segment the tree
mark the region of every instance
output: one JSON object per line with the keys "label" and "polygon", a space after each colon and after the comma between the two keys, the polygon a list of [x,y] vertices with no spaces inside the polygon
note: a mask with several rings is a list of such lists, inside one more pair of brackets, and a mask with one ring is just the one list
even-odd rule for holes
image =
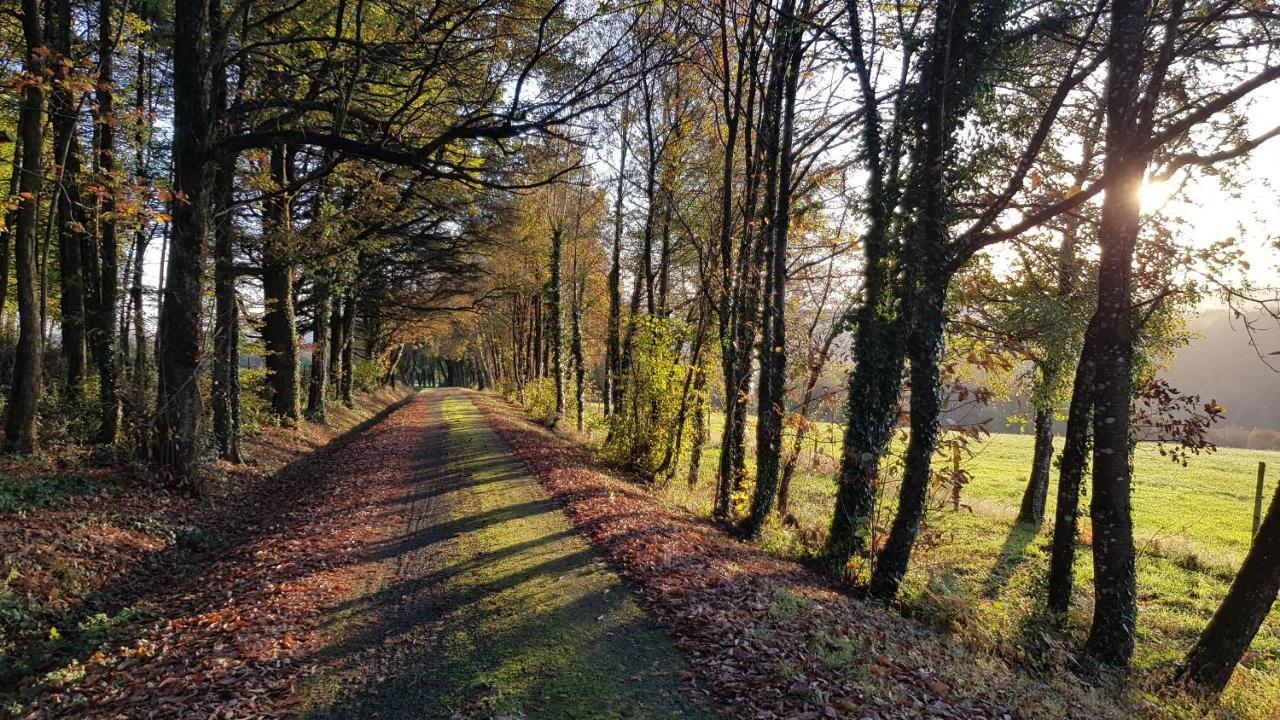
{"label": "tree", "polygon": [[19,321],[19,336],[14,358],[13,377],[6,409],[4,450],[31,453],[38,449],[37,410],[41,388],[42,364],[42,337],[36,291],[36,280],[38,276],[36,235],[38,202],[42,187],[42,171],[44,89],[43,80],[45,68],[42,7],[40,0],[23,0],[21,11],[25,53],[24,67],[20,82],[22,99],[19,120],[23,172],[18,186],[19,204],[13,236]]}
{"label": "tree", "polygon": [[614,223],[608,286],[609,305],[607,351],[605,362],[605,378],[604,398],[606,415],[612,414],[619,400],[618,385],[621,367],[621,262],[623,235],[623,207],[628,144],[627,137],[629,118],[628,98],[624,97],[622,102],[621,119],[619,126],[619,153],[617,185],[614,207]]}
{"label": "tree", "polygon": [[158,466],[181,483],[196,478],[202,408],[198,379],[203,353],[201,334],[203,273],[207,249],[210,148],[213,139],[209,81],[210,73],[209,27],[211,6],[218,0],[175,0],[174,52],[174,202],[162,308],[157,335],[163,339],[163,352],[158,354],[159,377],[156,418],[153,429],[153,455]]}
{"label": "tree", "polygon": [[239,346],[241,338],[240,310],[236,289],[236,273],[234,253],[237,239],[233,213],[234,158],[223,158],[216,170],[213,206],[216,218],[214,225],[214,279],[215,313],[212,384],[213,428],[218,457],[236,464],[242,460],[240,446],[241,426],[240,409]]}
{"label": "tree", "polygon": [[54,75],[50,101],[50,110],[57,181],[54,187],[57,201],[51,204],[50,223],[56,216],[60,281],[61,351],[67,368],[63,393],[68,399],[78,400],[83,396],[86,365],[86,293],[83,253],[94,253],[94,244],[87,231],[88,219],[83,211],[81,155],[77,123],[81,109],[82,81],[73,71],[77,62],[72,50],[73,20],[70,0],[55,0],[48,7],[50,39],[59,57],[53,66]]}
{"label": "tree", "polygon": [[106,444],[115,443],[119,433],[121,407],[118,391],[119,360],[117,347],[116,318],[118,304],[119,252],[117,237],[117,204],[114,196],[117,191],[115,126],[117,122],[114,106],[114,56],[117,48],[115,10],[112,0],[99,0],[98,15],[98,75],[95,86],[96,107],[94,117],[95,167],[101,188],[96,214],[98,266],[93,323],[89,338],[99,376],[99,401],[101,420],[99,440]]}
{"label": "tree", "polygon": [[561,303],[563,240],[563,231],[558,221],[552,221],[551,226],[550,279],[547,288],[548,310],[550,317],[550,341],[552,345],[551,360],[555,391],[555,413],[551,426],[555,426],[563,416],[565,407],[564,366],[562,361],[563,339],[562,325],[563,315]]}
{"label": "tree", "polygon": [[[205,252],[209,196],[205,171],[216,156],[259,150],[274,157],[272,178],[279,195],[268,198],[268,240],[264,271],[272,315],[267,333],[280,364],[273,374],[276,409],[286,416],[296,415],[296,364],[288,361],[297,336],[289,321],[294,270],[284,242],[291,198],[334,169],[323,163],[306,175],[296,175],[293,158],[332,152],[335,164],[357,159],[386,168],[404,168],[417,175],[408,188],[429,179],[498,190],[532,186],[548,180],[523,174],[519,165],[505,164],[509,142],[545,134],[609,103],[635,81],[628,23],[608,9],[572,8],[557,4],[529,15],[492,8],[477,13],[448,2],[426,19],[410,8],[387,7],[367,14],[363,5],[334,7],[336,32],[323,43],[275,34],[281,16],[242,4],[233,26],[240,35],[233,44],[224,33],[212,34],[208,4],[177,3],[174,62],[176,202],[160,333],[162,345],[156,460],[176,475],[190,476],[198,453],[201,269]],[[223,113],[210,105],[211,58],[249,68],[289,68],[289,81],[272,85],[252,70],[239,76],[261,92],[237,93]],[[535,42],[492,45],[484,37],[511,32],[515,15],[523,29],[542,28]],[[442,102],[426,99],[445,79],[460,91]],[[344,348],[342,395],[349,402],[350,363]],[[356,297],[344,301],[344,328],[355,321]],[[365,55],[382,58],[375,69],[359,61]],[[334,60],[335,53],[350,54],[350,64]],[[454,26],[455,13],[468,28],[464,33]],[[335,74],[347,71],[357,76],[334,81]],[[211,131],[214,116],[219,120],[216,138]],[[375,316],[367,329],[380,330]]]}
{"label": "tree", "polygon": [[295,253],[292,186],[295,181],[295,154],[286,146],[281,145],[270,149],[270,174],[274,184],[265,201],[263,220],[262,276],[265,307],[262,332],[266,357],[267,381],[271,391],[272,410],[286,420],[297,420],[300,414],[298,346],[294,300],[295,280]]}
{"label": "tree", "polygon": [[784,0],[778,11],[770,85],[761,136],[765,138],[766,194],[764,216],[766,223],[766,286],[757,410],[757,475],[751,510],[743,526],[743,533],[754,538],[759,535],[776,499],[782,447],[782,422],[785,414],[787,245],[791,222],[791,200],[794,159],[792,155],[796,102],[804,45],[804,23],[811,5],[805,0],[798,9],[792,0]]}
{"label": "tree", "polygon": [[1200,691],[1216,695],[1224,689],[1241,659],[1273,606],[1280,589],[1280,509],[1280,491],[1277,491],[1242,566],[1237,573],[1226,596],[1178,670],[1178,677],[1195,684]]}
{"label": "tree", "polygon": [[[1259,73],[1176,119],[1164,118],[1168,125],[1157,132],[1156,121],[1159,102],[1173,88],[1168,79],[1183,40],[1184,2],[1171,2],[1164,18],[1153,21],[1163,29],[1157,46],[1147,48],[1150,20],[1145,3],[1122,0],[1112,4],[1107,88],[1104,175],[1109,184],[1098,232],[1100,251],[1096,310],[1087,333],[1080,364],[1090,369],[1081,402],[1092,404],[1092,491],[1090,509],[1093,523],[1095,583],[1094,616],[1086,650],[1103,664],[1126,667],[1132,655],[1137,612],[1136,563],[1131,514],[1131,420],[1134,396],[1135,327],[1142,314],[1135,312],[1133,291],[1134,259],[1141,223],[1140,188],[1156,151],[1171,138],[1177,137],[1260,86],[1280,77],[1280,67],[1264,67]],[[1248,141],[1209,156],[1180,155],[1165,168],[1165,173],[1189,163],[1210,163],[1245,153],[1257,143]]]}

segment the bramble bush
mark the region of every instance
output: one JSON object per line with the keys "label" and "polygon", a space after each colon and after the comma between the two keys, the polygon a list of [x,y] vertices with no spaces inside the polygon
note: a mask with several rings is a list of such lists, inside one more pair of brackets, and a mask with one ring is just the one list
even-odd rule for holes
{"label": "bramble bush", "polygon": [[[683,362],[680,346],[686,340],[687,330],[680,321],[651,317],[638,317],[630,365],[626,374],[621,378],[624,401],[611,418],[611,439],[606,451],[614,460],[651,479],[664,469],[663,465],[674,461],[684,448],[674,446],[680,436],[680,445],[689,444],[693,432],[678,433],[681,397],[688,367]],[[688,413],[684,423],[689,423],[693,413]]]}
{"label": "bramble bush", "polygon": [[526,383],[524,390],[524,405],[529,416],[540,423],[549,425],[555,420],[556,408],[556,391],[554,377],[543,377],[534,379]]}

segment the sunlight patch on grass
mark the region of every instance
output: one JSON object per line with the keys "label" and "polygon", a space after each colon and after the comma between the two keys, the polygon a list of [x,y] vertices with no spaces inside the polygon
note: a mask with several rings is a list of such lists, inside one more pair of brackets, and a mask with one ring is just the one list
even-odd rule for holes
{"label": "sunlight patch on grass", "polygon": [[445,402],[443,411],[450,428],[447,457],[469,477],[450,503],[454,522],[460,527],[458,560],[468,567],[450,577],[446,595],[454,606],[447,622],[442,667],[448,675],[438,701],[442,709],[494,716],[519,714],[523,717],[701,717],[701,713],[676,690],[683,661],[667,638],[651,628],[631,594],[571,529],[567,519],[499,441],[468,400],[455,398]]}

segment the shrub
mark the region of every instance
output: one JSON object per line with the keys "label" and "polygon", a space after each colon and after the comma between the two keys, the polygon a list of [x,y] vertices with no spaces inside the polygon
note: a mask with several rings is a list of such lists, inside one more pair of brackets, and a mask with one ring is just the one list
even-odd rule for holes
{"label": "shrub", "polygon": [[519,395],[519,388],[515,383],[507,380],[503,380],[496,383],[493,387],[493,391],[499,394],[509,401],[515,401]]}
{"label": "shrub", "polygon": [[[651,317],[638,318],[630,365],[626,374],[621,378],[624,401],[611,418],[612,437],[607,451],[614,459],[651,479],[667,469],[681,453],[683,446],[691,441],[692,431],[679,432],[679,413],[688,367],[680,350],[685,338],[685,326],[678,321]],[[692,412],[686,414],[685,423],[690,423]]]}
{"label": "shrub", "polygon": [[272,411],[269,400],[271,391],[267,386],[267,373],[265,367],[258,368],[240,368],[240,382],[241,422],[244,433],[250,434],[262,428],[278,425],[279,420]]}
{"label": "shrub", "polygon": [[385,373],[385,366],[381,360],[371,359],[353,361],[352,381],[353,387],[359,391],[368,392],[376,389],[380,384]]}
{"label": "shrub", "polygon": [[555,419],[556,411],[556,391],[554,377],[544,377],[532,380],[525,385],[524,392],[524,405],[527,413],[535,420],[541,423],[550,425]]}

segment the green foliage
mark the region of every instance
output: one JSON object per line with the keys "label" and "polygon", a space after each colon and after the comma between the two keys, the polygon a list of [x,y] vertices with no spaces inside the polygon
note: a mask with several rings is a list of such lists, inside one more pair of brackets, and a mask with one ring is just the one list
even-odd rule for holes
{"label": "green foliage", "polygon": [[[692,440],[692,431],[679,432],[681,400],[689,367],[680,351],[688,330],[680,321],[645,316],[634,320],[637,324],[629,369],[621,379],[624,400],[611,419],[612,438],[606,450],[613,459],[650,478],[654,477],[685,448],[676,446],[678,437],[681,447]],[[689,425],[693,413],[687,413],[684,423]]]}
{"label": "green foliage", "polygon": [[380,360],[371,359],[361,360],[353,360],[352,382],[355,389],[360,391],[367,392],[375,390],[380,384],[385,373],[384,363]]}
{"label": "green foliage", "polygon": [[100,428],[100,415],[98,411],[98,384],[96,376],[91,374],[83,386],[83,395],[75,399],[68,399],[55,387],[41,396],[39,415],[43,449],[49,456],[66,458],[75,453],[74,446],[83,445],[85,440],[96,436]]}
{"label": "green foliage", "polygon": [[[112,614],[99,612],[78,620],[70,613],[61,618],[73,631],[47,624],[49,620],[18,600],[0,585],[0,700],[14,701],[23,697],[31,688],[19,688],[17,684],[32,673],[65,663],[67,659],[87,656],[96,651],[108,649],[124,640],[135,625],[154,617],[154,610],[136,605],[127,606]],[[83,671],[83,664],[74,661],[48,673],[47,678],[59,681],[78,680]],[[23,655],[11,654],[20,639],[29,644]],[[8,707],[17,707],[21,704],[14,702]]]}
{"label": "green foliage", "polygon": [[138,516],[116,516],[103,519],[114,526],[135,530],[162,539],[169,545],[193,549],[209,549],[217,546],[219,542],[217,537],[204,528],[196,525],[172,521],[164,517],[155,515],[142,515]]}
{"label": "green foliage", "polygon": [[278,417],[272,412],[269,400],[270,390],[267,385],[266,368],[247,369],[242,367],[239,372],[240,376],[240,385],[241,421],[245,433],[252,433],[262,428],[277,425],[279,421]]}
{"label": "green foliage", "polygon": [[99,489],[87,478],[76,476],[49,476],[42,475],[32,478],[14,478],[0,482],[0,512],[14,512],[58,505],[68,497],[91,494]]}
{"label": "green foliage", "polygon": [[529,416],[538,422],[545,424],[551,424],[556,418],[556,391],[554,377],[544,377],[532,380],[525,385],[524,394],[524,406]]}
{"label": "green foliage", "polygon": [[493,391],[499,394],[508,401],[513,402],[518,399],[520,391],[518,386],[513,381],[505,380],[501,380],[495,384]]}

